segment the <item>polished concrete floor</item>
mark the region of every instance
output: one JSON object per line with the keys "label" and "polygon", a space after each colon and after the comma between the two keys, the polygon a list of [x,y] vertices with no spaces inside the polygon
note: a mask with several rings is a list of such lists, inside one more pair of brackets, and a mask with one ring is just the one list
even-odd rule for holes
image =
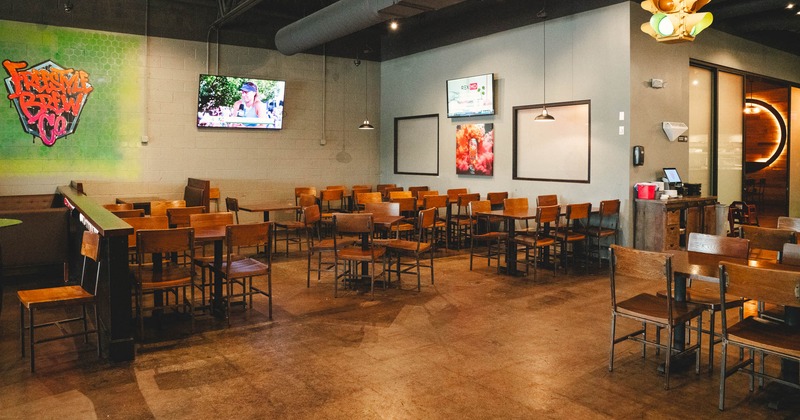
{"label": "polished concrete floor", "polygon": [[[643,360],[639,346],[632,342],[618,345],[614,372],[608,372],[610,313],[609,281],[606,273],[558,275],[542,270],[536,280],[498,275],[481,260],[470,273],[468,256],[450,251],[436,259],[435,286],[424,276],[421,293],[416,291],[416,279],[404,277],[401,288],[378,289],[374,301],[361,291],[347,291],[334,300],[330,275],[306,288],[305,261],[299,255],[274,261],[274,320],[267,320],[265,299],[257,298],[252,312],[236,311],[230,329],[220,320],[199,317],[195,334],[188,334],[189,320],[167,317],[161,330],[151,324],[133,362],[114,363],[96,358],[93,346],[78,339],[45,344],[38,351],[36,374],[29,373],[28,360],[19,358],[18,313],[14,291],[31,283],[7,285],[0,323],[0,418],[56,418],[60,419],[125,418],[137,419],[216,418],[397,418],[402,419],[507,418],[791,418],[800,416],[797,402],[775,409],[768,408],[773,394],[763,392],[748,393],[747,377],[738,374],[728,380],[727,411],[717,411],[719,383],[718,365],[713,373],[676,372],[671,377],[671,390],[664,390],[664,378],[656,371],[660,360],[651,349]],[[638,284],[639,289],[655,291],[660,285]],[[623,321],[619,329],[636,327]]]}

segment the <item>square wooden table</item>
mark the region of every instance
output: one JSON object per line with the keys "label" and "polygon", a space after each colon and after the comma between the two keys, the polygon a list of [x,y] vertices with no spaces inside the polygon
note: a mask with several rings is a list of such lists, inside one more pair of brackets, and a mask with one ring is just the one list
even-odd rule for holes
{"label": "square wooden table", "polygon": [[537,213],[537,208],[528,208],[526,209],[508,209],[496,210],[478,214],[488,215],[505,219],[507,223],[505,223],[508,228],[508,236],[506,254],[506,266],[505,270],[507,274],[518,276],[524,274],[524,271],[517,270],[517,252],[514,240],[516,228],[515,227],[517,220],[527,220],[536,219]]}
{"label": "square wooden table", "polygon": [[268,222],[270,219],[270,212],[275,211],[287,211],[291,210],[296,211],[300,209],[300,206],[284,201],[273,201],[269,202],[265,202],[252,204],[240,205],[239,209],[243,211],[252,212],[263,212],[263,221]]}

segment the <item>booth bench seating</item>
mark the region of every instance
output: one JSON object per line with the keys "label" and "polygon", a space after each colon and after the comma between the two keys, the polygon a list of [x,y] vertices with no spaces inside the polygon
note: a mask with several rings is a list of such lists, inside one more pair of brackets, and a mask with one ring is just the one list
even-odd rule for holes
{"label": "booth bench seating", "polygon": [[23,272],[37,267],[63,265],[65,280],[68,273],[69,239],[69,211],[64,205],[61,196],[57,194],[41,194],[37,195],[0,196],[0,218],[21,219],[21,224],[0,229],[0,248],[2,252],[0,258],[5,273]]}

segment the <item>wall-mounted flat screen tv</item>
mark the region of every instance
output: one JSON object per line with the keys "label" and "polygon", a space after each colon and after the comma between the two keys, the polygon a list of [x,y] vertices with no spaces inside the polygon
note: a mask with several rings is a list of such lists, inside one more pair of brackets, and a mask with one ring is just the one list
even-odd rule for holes
{"label": "wall-mounted flat screen tv", "polygon": [[197,126],[201,128],[231,128],[254,129],[272,129],[277,130],[282,129],[285,88],[285,81],[242,77],[222,76],[201,74],[199,78]]}
{"label": "wall-mounted flat screen tv", "polygon": [[494,107],[493,84],[493,73],[473,76],[449,80],[446,81],[447,93],[447,111],[448,117],[462,117],[484,115],[493,115],[495,112]]}

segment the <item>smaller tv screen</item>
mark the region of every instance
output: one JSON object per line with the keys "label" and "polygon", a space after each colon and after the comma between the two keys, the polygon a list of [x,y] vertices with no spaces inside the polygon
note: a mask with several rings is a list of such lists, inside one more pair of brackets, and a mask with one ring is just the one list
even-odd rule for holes
{"label": "smaller tv screen", "polygon": [[204,128],[271,129],[278,130],[282,128],[285,88],[285,81],[239,77],[210,75],[201,74],[199,78],[197,123],[197,127]]}
{"label": "smaller tv screen", "polygon": [[462,117],[484,115],[493,115],[495,112],[494,108],[493,85],[493,73],[473,76],[449,80],[446,81],[447,93],[447,111],[448,117]]}

